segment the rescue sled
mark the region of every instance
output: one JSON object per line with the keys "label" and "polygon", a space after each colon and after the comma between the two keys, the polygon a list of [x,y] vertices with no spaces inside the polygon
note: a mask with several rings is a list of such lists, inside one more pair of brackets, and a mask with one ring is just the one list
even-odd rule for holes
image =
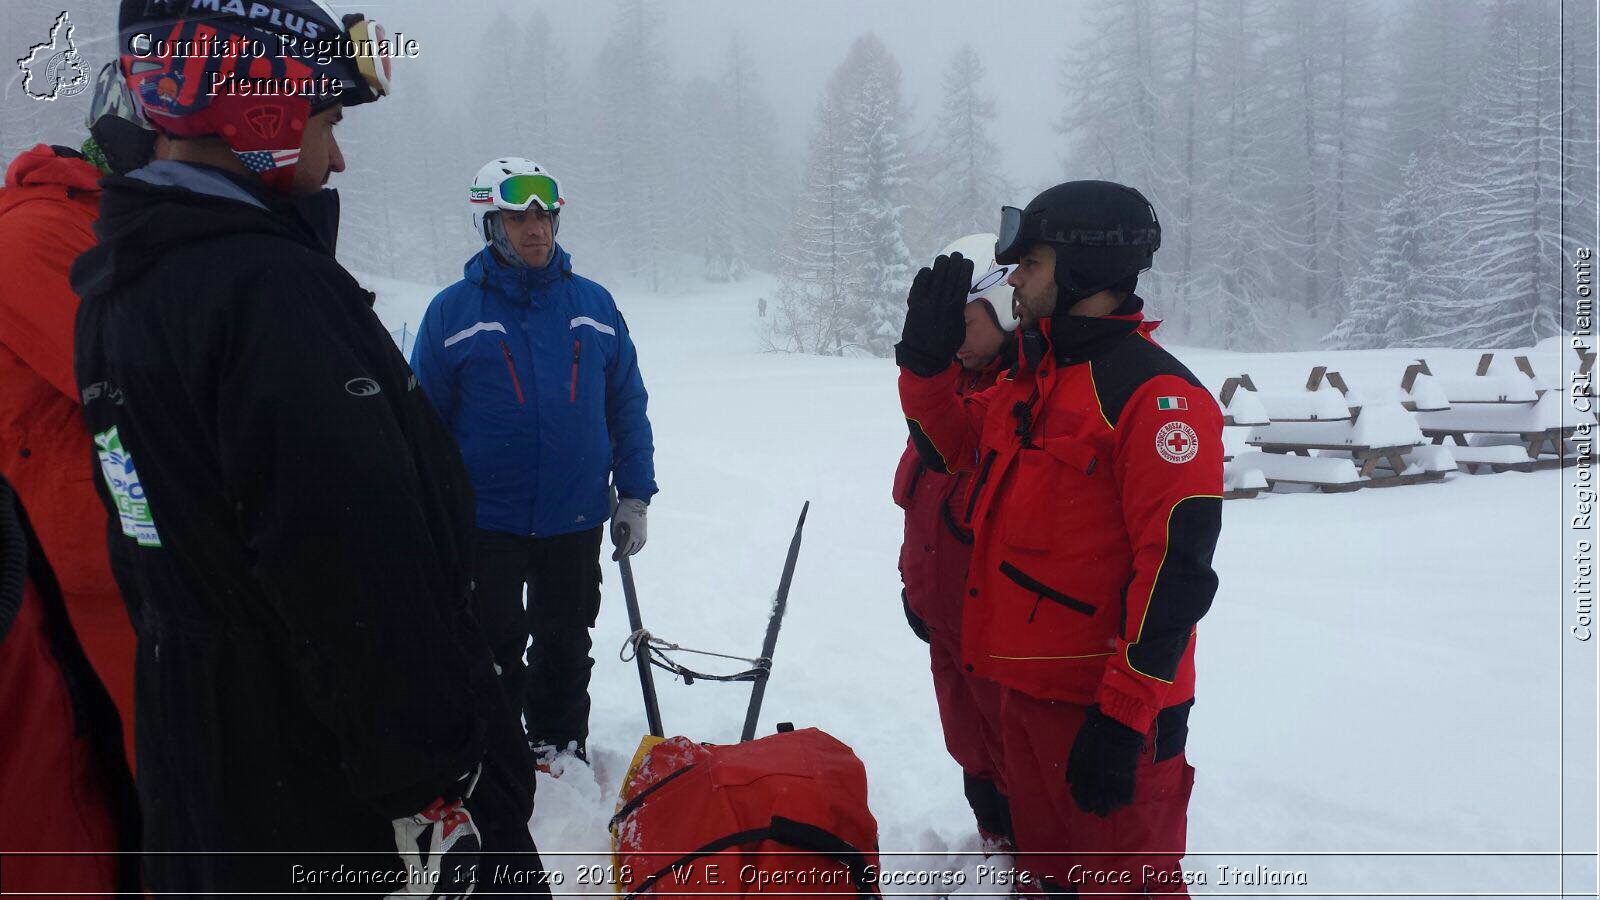
{"label": "rescue sled", "polygon": [[[796,526],[761,652],[745,671],[729,674],[698,673],[671,659],[672,652],[689,652],[737,660],[732,655],[692,650],[658,639],[643,628],[629,560],[620,561],[632,633],[625,649],[638,663],[650,734],[643,738],[622,782],[616,814],[610,822],[617,893],[627,898],[681,895],[831,894],[878,895],[875,876],[878,869],[877,825],[868,808],[865,768],[849,747],[821,730],[780,724],[776,733],[755,740],[754,733],[810,503],[805,504]],[[667,669],[685,680],[749,681],[753,685],[740,742],[727,745],[704,744],[683,736],[664,738],[651,667]]]}

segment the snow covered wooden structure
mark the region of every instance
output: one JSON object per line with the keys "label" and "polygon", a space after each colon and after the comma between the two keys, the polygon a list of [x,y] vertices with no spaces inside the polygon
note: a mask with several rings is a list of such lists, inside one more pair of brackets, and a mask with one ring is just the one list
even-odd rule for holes
{"label": "snow covered wooden structure", "polygon": [[1252,430],[1246,443],[1258,452],[1239,462],[1260,468],[1269,485],[1280,483],[1309,485],[1327,493],[1439,480],[1456,465],[1448,453],[1428,450],[1414,412],[1398,402],[1361,402],[1353,400],[1341,374],[1324,366],[1313,367],[1303,390],[1259,393],[1271,421]]}
{"label": "snow covered wooden structure", "polygon": [[1434,445],[1449,446],[1462,468],[1470,473],[1485,468],[1497,472],[1559,467],[1574,461],[1567,447],[1576,423],[1563,421],[1565,397],[1559,385],[1540,378],[1526,355],[1515,356],[1512,365],[1496,365],[1495,354],[1488,351],[1481,356],[1474,375],[1461,377],[1435,377],[1425,359],[1408,367],[1402,381],[1402,392],[1416,394],[1423,379],[1436,383],[1422,391],[1431,395],[1442,394],[1447,402],[1443,407],[1416,407],[1418,425]]}
{"label": "snow covered wooden structure", "polygon": [[1255,385],[1248,373],[1226,379],[1217,397],[1223,414],[1224,464],[1224,499],[1252,499],[1268,487],[1264,474],[1258,467],[1235,461],[1236,454],[1246,449],[1244,442],[1251,427],[1267,424],[1270,420],[1256,393]]}

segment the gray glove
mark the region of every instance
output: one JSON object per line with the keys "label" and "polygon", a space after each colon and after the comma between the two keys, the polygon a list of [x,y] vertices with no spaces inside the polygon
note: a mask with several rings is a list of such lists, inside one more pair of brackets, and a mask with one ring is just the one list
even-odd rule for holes
{"label": "gray glove", "polygon": [[647,516],[648,504],[642,500],[631,498],[621,498],[613,515],[611,530],[612,539],[616,549],[612,558],[614,562],[635,554],[646,544],[647,530]]}

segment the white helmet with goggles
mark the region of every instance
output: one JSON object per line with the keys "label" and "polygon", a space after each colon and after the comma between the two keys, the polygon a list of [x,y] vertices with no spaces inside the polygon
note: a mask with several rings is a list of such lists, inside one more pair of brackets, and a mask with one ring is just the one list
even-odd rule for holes
{"label": "white helmet with goggles", "polygon": [[534,161],[518,157],[506,157],[493,160],[479,169],[469,190],[469,199],[475,232],[487,243],[493,239],[486,227],[486,217],[497,210],[524,211],[536,207],[552,214],[552,233],[559,227],[559,212],[565,201],[558,182],[550,173]]}
{"label": "white helmet with goggles", "polygon": [[967,299],[968,303],[980,300],[986,301],[1001,329],[1007,332],[1015,331],[1019,323],[1014,311],[1012,295],[1013,290],[1006,280],[1016,266],[997,264],[994,259],[997,236],[991,233],[970,235],[952,242],[941,251],[941,255],[960,254],[974,263],[973,278]]}

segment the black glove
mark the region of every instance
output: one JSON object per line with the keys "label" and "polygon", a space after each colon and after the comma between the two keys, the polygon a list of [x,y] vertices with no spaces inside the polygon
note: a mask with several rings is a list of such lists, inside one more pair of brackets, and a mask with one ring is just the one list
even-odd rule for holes
{"label": "black glove", "polygon": [[964,305],[971,286],[973,263],[957,253],[936,258],[931,268],[922,268],[915,277],[907,297],[907,310],[901,341],[895,345],[896,364],[921,377],[934,377],[950,366],[965,337]]}
{"label": "black glove", "polygon": [[906,617],[911,629],[916,636],[923,641],[931,644],[931,639],[925,622],[911,610],[905,589],[902,588],[902,603]]}
{"label": "black glove", "polygon": [[441,796],[421,812],[392,821],[398,853],[410,872],[422,873],[422,878],[409,880],[394,896],[466,897],[475,890],[482,847],[481,837],[463,801],[471,794],[481,770],[480,766],[463,778],[450,793],[457,796]]}
{"label": "black glove", "polygon": [[1134,796],[1135,771],[1144,743],[1143,736],[1124,724],[1103,714],[1097,704],[1087,707],[1085,720],[1071,749],[1066,770],[1066,776],[1073,798],[1081,810],[1104,817],[1117,808],[1130,804]]}

